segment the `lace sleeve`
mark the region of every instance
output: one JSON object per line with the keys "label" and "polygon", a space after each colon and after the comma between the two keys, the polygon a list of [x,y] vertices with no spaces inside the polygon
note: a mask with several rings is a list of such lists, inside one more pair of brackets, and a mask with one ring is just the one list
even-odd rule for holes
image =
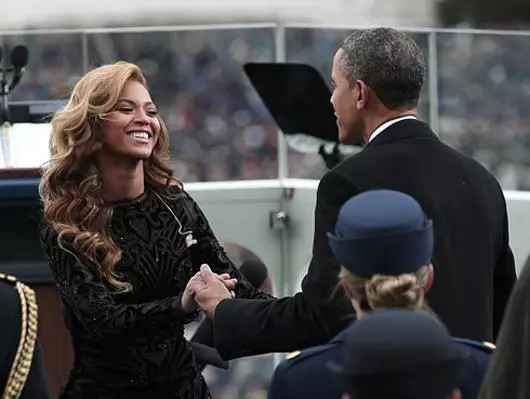
{"label": "lace sleeve", "polygon": [[215,236],[206,217],[198,205],[188,193],[185,193],[186,200],[190,206],[192,214],[192,218],[195,220],[194,233],[197,243],[191,247],[194,266],[197,272],[202,264],[208,264],[214,272],[218,274],[229,273],[232,278],[236,278],[238,281],[235,292],[237,298],[271,299],[273,297],[253,287],[240,273],[233,263],[228,257],[225,251]]}
{"label": "lace sleeve", "polygon": [[122,334],[132,328],[141,333],[158,329],[163,322],[166,327],[168,323],[183,323],[184,315],[180,306],[180,297],[170,297],[162,300],[139,304],[118,304],[101,277],[88,262],[86,264],[73,255],[58,246],[56,233],[48,226],[41,229],[40,242],[65,306],[88,333],[99,339],[106,339],[118,334]]}

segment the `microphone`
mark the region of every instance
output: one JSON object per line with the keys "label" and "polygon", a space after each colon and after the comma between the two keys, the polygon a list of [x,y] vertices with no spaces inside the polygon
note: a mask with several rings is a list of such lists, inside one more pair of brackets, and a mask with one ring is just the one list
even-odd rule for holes
{"label": "microphone", "polygon": [[332,152],[327,153],[324,145],[321,145],[319,149],[319,154],[323,159],[328,169],[332,169],[345,159],[345,157],[340,151],[339,147],[339,143],[334,145]]}
{"label": "microphone", "polygon": [[11,56],[11,62],[15,69],[20,69],[24,68],[27,64],[29,60],[29,53],[27,47],[22,45],[20,45],[15,47],[12,51]]}
{"label": "microphone", "polygon": [[268,275],[268,270],[266,266],[261,261],[255,260],[246,260],[240,265],[239,270],[240,272],[247,280],[252,286],[259,289],[262,285],[266,279]]}
{"label": "microphone", "polygon": [[[9,107],[8,102],[8,97],[12,90],[19,84],[25,71],[25,68],[29,60],[29,52],[26,46],[21,45],[14,47],[11,53],[11,60],[12,68],[5,68],[0,64],[0,123],[3,122],[2,131],[1,135],[6,137],[6,132],[10,123]],[[9,84],[6,75],[11,72],[13,72],[12,80]],[[0,46],[0,62],[4,55],[4,49]]]}
{"label": "microphone", "polygon": [[20,45],[14,48],[11,53],[11,62],[14,68],[13,79],[9,86],[8,91],[13,90],[19,83],[25,71],[25,67],[29,60],[29,55],[27,47]]}

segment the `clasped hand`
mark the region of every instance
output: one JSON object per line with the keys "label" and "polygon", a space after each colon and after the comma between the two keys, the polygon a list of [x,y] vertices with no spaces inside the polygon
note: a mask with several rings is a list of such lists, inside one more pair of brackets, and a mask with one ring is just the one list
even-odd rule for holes
{"label": "clasped hand", "polygon": [[189,281],[182,296],[181,304],[184,311],[188,313],[194,310],[197,305],[210,317],[214,316],[216,306],[223,300],[235,297],[235,287],[237,283],[237,279],[231,278],[229,274],[218,275],[212,272],[208,265],[203,264],[200,269]]}

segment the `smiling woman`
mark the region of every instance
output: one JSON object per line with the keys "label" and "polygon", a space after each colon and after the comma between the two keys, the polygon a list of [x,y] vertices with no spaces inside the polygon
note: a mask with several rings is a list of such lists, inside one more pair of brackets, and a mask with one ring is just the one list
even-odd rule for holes
{"label": "smiling woman", "polygon": [[41,242],[63,301],[66,324],[71,334],[76,357],[70,377],[61,394],[60,398],[163,398],[202,399],[210,396],[196,362],[197,357],[183,335],[184,325],[196,317],[195,304],[184,288],[202,264],[208,264],[230,290],[238,297],[270,298],[254,288],[242,277],[219,244],[199,206],[183,188],[170,169],[168,132],[151,99],[144,76],[136,65],[119,62],[93,69],[77,83],[66,107],[55,115],[52,123],[51,160],[43,172],[40,188],[45,217],[41,231]]}

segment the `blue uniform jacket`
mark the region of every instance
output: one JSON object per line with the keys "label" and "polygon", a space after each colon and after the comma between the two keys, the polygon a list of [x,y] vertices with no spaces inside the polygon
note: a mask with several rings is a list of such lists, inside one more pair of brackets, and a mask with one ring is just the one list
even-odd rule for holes
{"label": "blue uniform jacket", "polygon": [[[300,352],[294,352],[285,360],[279,364],[274,373],[269,390],[269,399],[303,399],[312,398],[316,399],[341,398],[341,393],[332,373],[327,368],[328,361],[341,362],[342,352],[342,346],[346,333],[345,331],[338,335],[327,344],[306,349]],[[454,338],[455,343],[464,347],[469,355],[465,363],[460,389],[462,394],[462,399],[476,399],[478,395],[491,355],[494,349],[494,345],[465,339]]]}

